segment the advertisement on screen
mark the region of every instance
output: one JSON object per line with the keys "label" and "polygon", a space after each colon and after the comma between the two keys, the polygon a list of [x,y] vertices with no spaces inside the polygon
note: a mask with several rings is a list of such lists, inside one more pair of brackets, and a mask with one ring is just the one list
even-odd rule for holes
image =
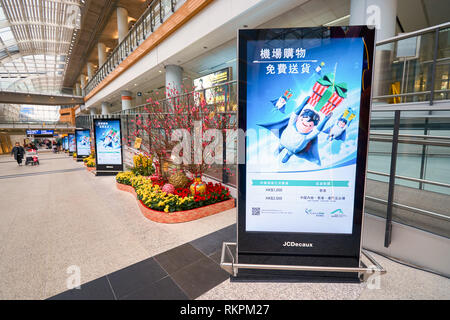
{"label": "advertisement on screen", "polygon": [[69,152],[71,153],[76,152],[76,147],[75,134],[69,134],[68,137],[68,144]]}
{"label": "advertisement on screen", "polygon": [[63,146],[64,150],[68,150],[68,138],[66,135],[63,139]]}
{"label": "advertisement on screen", "polygon": [[194,98],[196,105],[207,104],[224,103],[226,96],[224,91],[228,88],[220,85],[229,82],[231,73],[230,68],[225,68],[218,71],[193,80],[195,89],[199,93]]}
{"label": "advertisement on screen", "polygon": [[122,159],[121,136],[120,120],[116,119],[97,119],[94,121],[95,139],[96,149],[97,165],[122,165]]}
{"label": "advertisement on screen", "polygon": [[317,39],[316,38],[262,41],[247,41],[247,110],[246,173],[247,177],[246,218],[246,231],[348,234],[352,234],[355,190],[355,183],[361,91],[361,76],[363,68],[364,44],[362,38]]}
{"label": "advertisement on screen", "polygon": [[75,136],[76,140],[76,144],[77,156],[82,157],[89,156],[91,152],[90,143],[90,130],[76,130]]}

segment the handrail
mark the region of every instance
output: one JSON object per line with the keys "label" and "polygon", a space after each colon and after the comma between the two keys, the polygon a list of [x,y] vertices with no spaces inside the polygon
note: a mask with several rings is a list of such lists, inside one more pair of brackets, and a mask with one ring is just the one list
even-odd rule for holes
{"label": "handrail", "polygon": [[447,22],[442,24],[418,30],[412,32],[406,33],[393,37],[376,42],[376,46],[378,46],[382,45],[401,40],[415,36],[421,35],[433,31],[448,28],[450,28],[450,22]]}
{"label": "handrail", "polygon": [[[183,93],[176,96],[166,98],[158,100],[156,101],[160,104],[163,104],[164,102],[179,98],[180,98],[191,95],[195,93],[206,91],[219,87],[230,85],[237,84],[237,80],[231,80],[226,82],[201,89],[196,89],[192,91]],[[118,111],[111,114],[129,114],[133,112],[133,110],[136,110],[140,108],[144,108],[146,106],[150,104],[151,103],[145,103],[135,107],[125,110]]]}
{"label": "handrail", "polygon": [[[446,216],[442,214],[421,209],[405,205],[400,203],[394,202],[392,207],[398,207],[396,208],[402,209],[420,214],[429,216],[435,218],[450,221],[450,216]],[[389,202],[388,201],[378,198],[366,195],[365,197],[368,201],[369,200],[383,204],[387,204]]]}
{"label": "handrail", "polygon": [[[402,180],[406,180],[409,181],[422,183],[434,185],[447,188],[450,188],[450,184],[449,184],[438,182],[427,180],[409,177],[396,175],[395,177]],[[367,173],[383,176],[389,177],[389,174],[384,173],[382,172],[367,170]]]}
{"label": "handrail", "polygon": [[[132,53],[131,49],[135,44],[138,45],[138,37],[142,43],[148,36],[154,32],[153,17],[152,13],[156,6],[155,4],[159,1],[159,10],[160,24],[164,23],[162,18],[166,18],[175,12],[175,7],[174,0],[170,0],[171,6],[171,13],[163,17],[162,14],[161,6],[164,5],[164,0],[157,0],[153,0],[145,11],[128,32],[124,38],[112,51],[104,63],[98,69],[90,80],[89,80],[84,88],[86,94],[93,90],[112,70],[108,72],[101,79],[97,79],[103,71],[110,67],[115,69],[122,61]],[[149,18],[150,20],[150,31],[147,27],[147,33],[143,30],[142,38],[139,32],[139,28],[144,25],[144,21]],[[117,56],[120,50],[121,50],[127,47],[131,50],[122,57]],[[131,43],[130,39],[134,35],[136,39],[134,39],[136,43]],[[179,3],[184,2],[184,0],[178,0]]]}

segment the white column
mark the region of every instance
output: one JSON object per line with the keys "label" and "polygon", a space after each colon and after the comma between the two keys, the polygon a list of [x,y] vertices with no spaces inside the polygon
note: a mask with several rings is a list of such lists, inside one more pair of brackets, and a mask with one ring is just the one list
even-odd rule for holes
{"label": "white column", "polygon": [[128,33],[128,12],[125,8],[119,7],[118,7],[116,11],[117,13],[117,20],[118,36],[118,40],[120,44]]}
{"label": "white column", "polygon": [[97,113],[97,109],[93,107],[92,107],[89,109],[90,115],[96,115]]}
{"label": "white column", "polygon": [[181,94],[181,88],[182,82],[183,70],[180,66],[174,65],[169,65],[165,66],[165,77],[166,93],[166,97],[177,95]]}
{"label": "white column", "polygon": [[106,59],[106,46],[102,43],[98,43],[98,62],[99,68],[105,63]]}
{"label": "white column", "polygon": [[94,74],[94,67],[92,63],[88,62],[87,65],[87,72],[88,80],[89,82],[92,78]]}
{"label": "white column", "polygon": [[[374,25],[376,29],[376,42],[396,36],[396,24],[397,0],[351,0],[350,13],[350,25]],[[393,46],[389,44],[377,48],[376,51],[374,64],[375,66],[374,71],[373,96],[380,96],[389,94],[391,82],[391,67],[393,59]]]}
{"label": "white column", "polygon": [[122,106],[122,110],[132,109],[132,93],[129,91],[122,91],[121,94]]}
{"label": "white column", "polygon": [[81,92],[82,94],[80,84],[78,81],[75,86],[76,94],[77,96],[81,96]]}
{"label": "white column", "polygon": [[86,80],[86,76],[83,74],[80,75],[80,80],[81,92],[84,97],[85,94]]}
{"label": "white column", "polygon": [[102,102],[101,107],[101,113],[102,115],[106,115],[110,113],[110,104],[107,102]]}
{"label": "white column", "polygon": [[396,24],[397,0],[351,0],[350,13],[350,25],[376,25],[376,42],[395,36]]}

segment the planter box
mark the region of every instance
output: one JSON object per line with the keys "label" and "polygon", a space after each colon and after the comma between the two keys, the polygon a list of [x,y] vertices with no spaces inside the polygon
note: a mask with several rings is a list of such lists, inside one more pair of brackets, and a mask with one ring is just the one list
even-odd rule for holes
{"label": "planter box", "polygon": [[87,167],[86,165],[86,167],[88,171],[92,171],[96,169],[95,167]]}
{"label": "planter box", "polygon": [[231,209],[235,207],[235,199],[230,199],[225,201],[190,210],[183,211],[179,211],[168,213],[161,211],[153,210],[146,207],[142,202],[143,201],[138,200],[138,204],[141,211],[144,216],[149,219],[156,222],[172,224],[170,223],[178,223],[192,221],[224,211]]}
{"label": "planter box", "polygon": [[[194,209],[190,210],[182,211],[170,212],[168,213],[161,211],[154,210],[150,209],[143,204],[142,201],[138,200],[138,205],[140,209],[142,214],[148,219],[156,222],[163,223],[178,223],[192,221],[224,211],[231,209],[235,207],[235,199],[232,198],[228,200]],[[117,189],[128,192],[132,194],[137,198],[136,192],[133,187],[127,185],[121,184],[116,182]]]}
{"label": "planter box", "polygon": [[116,182],[116,186],[119,190],[128,192],[135,196],[136,199],[137,197],[137,195],[133,187],[128,185],[123,184]]}

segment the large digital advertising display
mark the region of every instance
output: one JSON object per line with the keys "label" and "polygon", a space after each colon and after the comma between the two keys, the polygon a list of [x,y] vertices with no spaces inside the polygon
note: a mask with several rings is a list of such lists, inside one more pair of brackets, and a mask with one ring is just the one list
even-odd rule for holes
{"label": "large digital advertising display", "polygon": [[63,148],[64,150],[68,150],[68,136],[64,136],[63,139]]}
{"label": "large digital advertising display", "polygon": [[359,251],[367,151],[368,125],[371,77],[369,69],[373,52],[373,30],[359,27],[333,27],[245,30],[239,30],[239,128],[245,130],[245,164],[239,166],[239,207],[238,212],[239,251],[253,253],[262,252],[359,256]]}
{"label": "large digital advertising display", "polygon": [[68,149],[70,153],[72,153],[76,152],[76,147],[75,134],[71,133],[69,133],[68,136]]}
{"label": "large digital advertising display", "polygon": [[85,157],[89,156],[91,152],[90,141],[90,130],[86,129],[87,130],[83,130],[77,129],[75,133],[77,158],[78,157]]}
{"label": "large digital advertising display", "polygon": [[116,169],[120,170],[122,167],[122,157],[121,134],[121,124],[120,119],[94,119],[94,132],[95,138],[96,160],[97,168],[108,169]]}

